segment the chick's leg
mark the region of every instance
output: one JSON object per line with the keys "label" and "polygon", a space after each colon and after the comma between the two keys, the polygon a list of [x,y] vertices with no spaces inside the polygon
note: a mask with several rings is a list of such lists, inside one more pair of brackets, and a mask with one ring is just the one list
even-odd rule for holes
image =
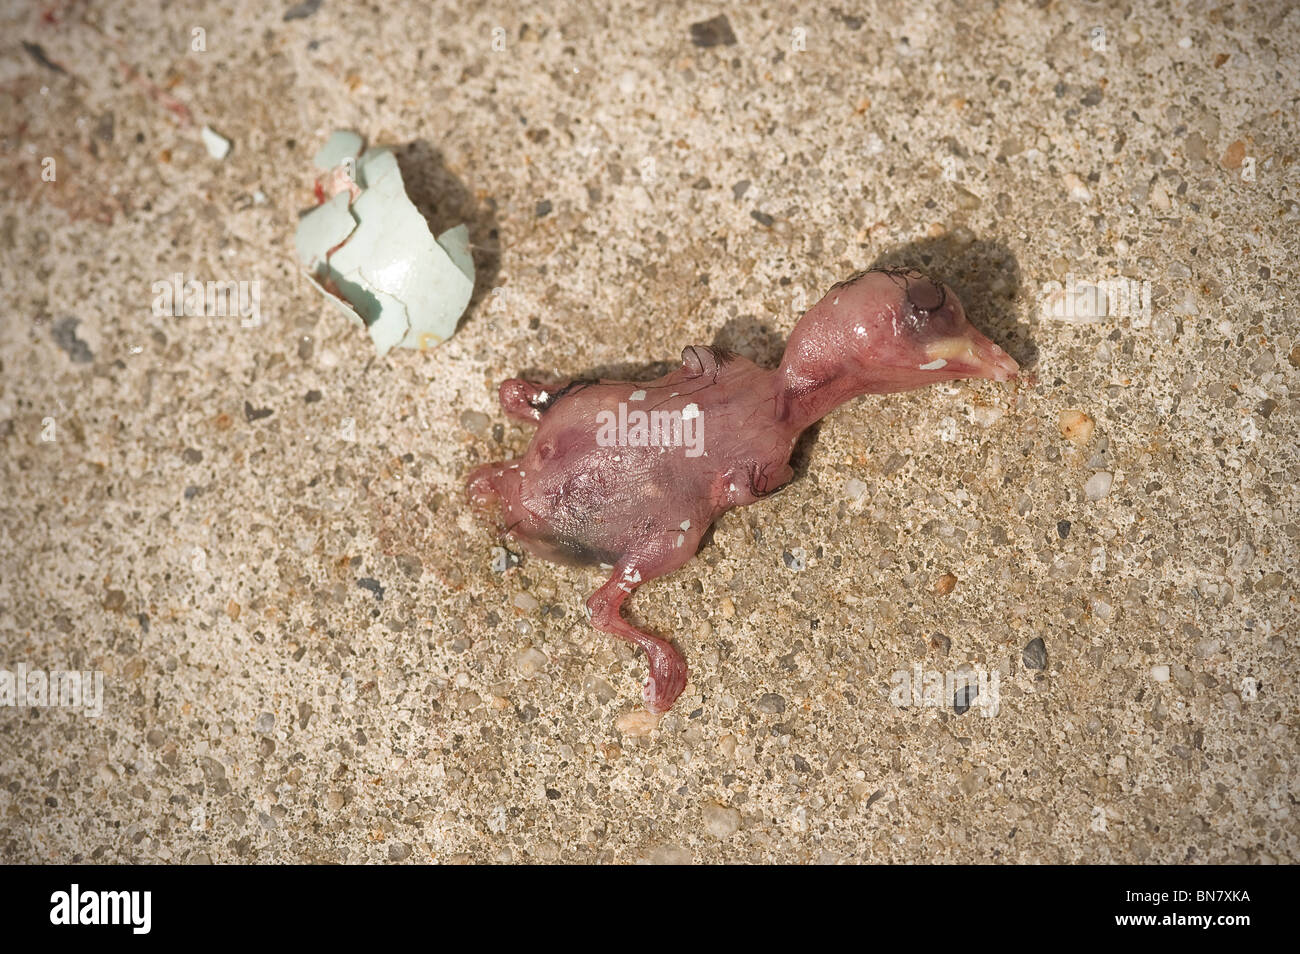
{"label": "chick's leg", "polygon": [[645,651],[649,666],[649,675],[643,691],[647,709],[660,714],[668,710],[684,688],[687,677],[687,666],[679,651],[670,643],[630,624],[621,616],[621,606],[635,585],[629,584],[617,573],[587,600],[593,628],[635,644]]}
{"label": "chick's leg", "polygon": [[586,601],[593,627],[639,646],[648,656],[649,674],[644,690],[646,705],[651,712],[667,712],[686,685],[688,670],[682,655],[670,642],[632,625],[621,614],[622,604],[640,584],[673,571],[688,562],[697,550],[707,525],[692,527],[687,520],[683,530],[676,527],[652,534],[639,551],[624,556],[613,569],[611,577]]}

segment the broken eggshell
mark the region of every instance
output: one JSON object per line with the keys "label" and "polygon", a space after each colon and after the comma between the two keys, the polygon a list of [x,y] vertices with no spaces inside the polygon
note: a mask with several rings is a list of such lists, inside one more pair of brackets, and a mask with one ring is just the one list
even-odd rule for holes
{"label": "broken eggshell", "polygon": [[351,319],[367,328],[380,356],[395,346],[423,349],[442,343],[453,334],[473,292],[475,274],[465,224],[451,228],[435,239],[427,223],[407,195],[395,156],[387,149],[374,147],[362,153],[363,140],[355,131],[336,131],[313,159],[323,173],[315,186],[321,203],[301,217],[295,238],[296,250],[312,284]]}

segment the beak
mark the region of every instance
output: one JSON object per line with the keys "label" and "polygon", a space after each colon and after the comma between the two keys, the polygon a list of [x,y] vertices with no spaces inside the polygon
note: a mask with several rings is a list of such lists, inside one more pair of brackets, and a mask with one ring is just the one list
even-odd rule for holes
{"label": "beak", "polygon": [[1001,382],[1015,378],[1019,370],[1019,364],[1002,349],[977,331],[971,328],[961,335],[937,341],[927,347],[926,352],[935,364],[942,361],[962,377],[976,377]]}
{"label": "beak", "polygon": [[1019,369],[1018,363],[998,345],[981,336],[981,342],[976,349],[977,360],[982,369],[978,376],[1000,382],[1011,380],[1017,376]]}

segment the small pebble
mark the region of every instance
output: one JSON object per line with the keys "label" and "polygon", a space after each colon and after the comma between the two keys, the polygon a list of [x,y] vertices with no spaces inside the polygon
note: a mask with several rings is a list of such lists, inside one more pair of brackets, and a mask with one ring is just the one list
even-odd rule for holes
{"label": "small pebble", "polygon": [[487,438],[490,431],[491,419],[486,413],[476,410],[466,410],[461,412],[459,419],[462,427],[480,438]]}
{"label": "small pebble", "polygon": [[647,862],[654,865],[691,865],[694,859],[690,850],[674,844],[666,844],[654,849]]}
{"label": "small pebble", "polygon": [[780,694],[772,693],[765,693],[760,698],[757,704],[757,709],[761,712],[769,714],[778,714],[784,712],[786,707],[786,700]]}
{"label": "small pebble", "polygon": [[1170,677],[1170,667],[1167,665],[1156,665],[1151,667],[1150,673],[1152,678],[1157,682],[1165,683],[1169,681]]}
{"label": "small pebble", "polygon": [[584,679],[583,688],[584,692],[595,697],[602,704],[610,701],[615,695],[614,690],[606,680],[593,674],[588,676]]}
{"label": "small pebble", "polygon": [[852,478],[844,484],[844,491],[849,500],[856,504],[862,501],[868,489],[867,485],[859,479]]}
{"label": "small pebble", "polygon": [[1052,579],[1064,581],[1074,578],[1078,574],[1082,567],[1081,561],[1077,558],[1069,555],[1064,555],[1057,559],[1049,570],[1049,575]]}
{"label": "small pebble", "polygon": [[610,743],[601,743],[597,749],[602,758],[607,761],[615,761],[623,756],[621,747],[616,744]]}
{"label": "small pebble", "polygon": [[529,647],[515,654],[515,664],[523,678],[531,679],[544,668],[549,660],[546,655],[534,647]]}
{"label": "small pebble", "polygon": [[1067,173],[1064,177],[1063,181],[1069,193],[1069,198],[1073,201],[1084,203],[1090,202],[1092,198],[1092,193],[1083,180],[1076,173]]}
{"label": "small pebble", "polygon": [[68,316],[55,321],[51,326],[51,335],[56,344],[67,353],[68,357],[74,362],[81,363],[89,363],[93,361],[93,354],[87,343],[76,335],[76,329],[79,323],[79,319]]}
{"label": "small pebble", "polygon": [[282,19],[286,22],[301,19],[305,19],[313,15],[321,6],[323,0],[302,0],[304,1],[293,5],[284,13]]}
{"label": "small pebble", "polygon": [[641,737],[648,736],[657,726],[662,716],[645,710],[638,710],[621,714],[615,721],[615,727],[620,733],[632,737]]}
{"label": "small pebble", "polygon": [[1036,670],[1044,670],[1046,663],[1046,655],[1045,644],[1042,638],[1035,638],[1024,646],[1022,654],[1022,661],[1027,669]]}
{"label": "small pebble", "polygon": [[1168,211],[1171,207],[1171,202],[1167,192],[1161,183],[1158,181],[1152,185],[1149,196],[1149,201],[1152,206],[1158,210],[1163,211]]}
{"label": "small pebble", "polygon": [[1075,409],[1068,409],[1060,412],[1058,416],[1058,427],[1062,436],[1074,443],[1079,444],[1086,443],[1092,436],[1095,425],[1094,419],[1083,411]]}
{"label": "small pebble", "polygon": [[711,19],[691,24],[690,28],[691,40],[696,47],[708,48],[723,45],[736,45],[737,39],[725,14],[719,14]]}
{"label": "small pebble", "polygon": [[201,136],[203,143],[209,154],[213,159],[222,160],[229,154],[231,147],[231,141],[206,125],[201,129]]}
{"label": "small pebble", "polygon": [[937,579],[933,585],[932,590],[935,595],[943,596],[952,592],[958,582],[958,578],[953,573],[947,573]]}
{"label": "small pebble", "polygon": [[705,804],[702,814],[704,825],[707,832],[716,838],[723,839],[734,835],[740,827],[741,817],[739,810],[714,803]]}
{"label": "small pebble", "polygon": [[1084,491],[1088,500],[1096,501],[1103,499],[1109,495],[1112,489],[1113,475],[1105,471],[1100,471],[1092,475],[1085,484]]}
{"label": "small pebble", "polygon": [[389,845],[388,850],[388,859],[392,862],[399,862],[405,860],[411,856],[412,850],[410,846],[399,842],[394,842]]}

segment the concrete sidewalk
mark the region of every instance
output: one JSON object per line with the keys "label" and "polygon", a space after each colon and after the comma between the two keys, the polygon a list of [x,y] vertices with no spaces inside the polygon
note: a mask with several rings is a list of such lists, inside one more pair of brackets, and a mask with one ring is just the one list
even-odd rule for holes
{"label": "concrete sidewalk", "polygon": [[[84,671],[82,706],[0,706],[0,861],[146,862],[1239,862],[1296,861],[1297,402],[1300,336],[1296,299],[1299,10],[1277,2],[1191,13],[1180,3],[877,3],[821,5],[547,5],[521,15],[513,4],[234,4],[55,3],[45,12],[6,7],[0,51],[0,671]],[[463,476],[477,464],[521,453],[531,435],[495,405],[498,381],[516,375],[624,374],[713,341],[770,363],[799,314],[832,283],[877,261],[917,263],[957,288],[974,323],[1027,368],[1018,386],[976,382],[854,402],[827,418],[799,453],[799,480],[767,501],[727,515],[689,566],[638,591],[630,616],[678,643],[692,670],[684,696],[656,726],[637,715],[644,659],[588,627],[582,606],[601,574],[528,560],[504,573],[492,569],[495,538],[463,503]],[[311,156],[336,127],[396,147],[411,193],[437,229],[468,223],[480,284],[457,336],[438,349],[383,357],[307,285],[293,254],[296,215],[313,203]],[[156,301],[173,278],[243,285],[243,315],[172,315]],[[952,688],[969,677],[996,686],[997,708],[954,709]],[[233,144],[220,161],[203,146],[205,124]]]}

